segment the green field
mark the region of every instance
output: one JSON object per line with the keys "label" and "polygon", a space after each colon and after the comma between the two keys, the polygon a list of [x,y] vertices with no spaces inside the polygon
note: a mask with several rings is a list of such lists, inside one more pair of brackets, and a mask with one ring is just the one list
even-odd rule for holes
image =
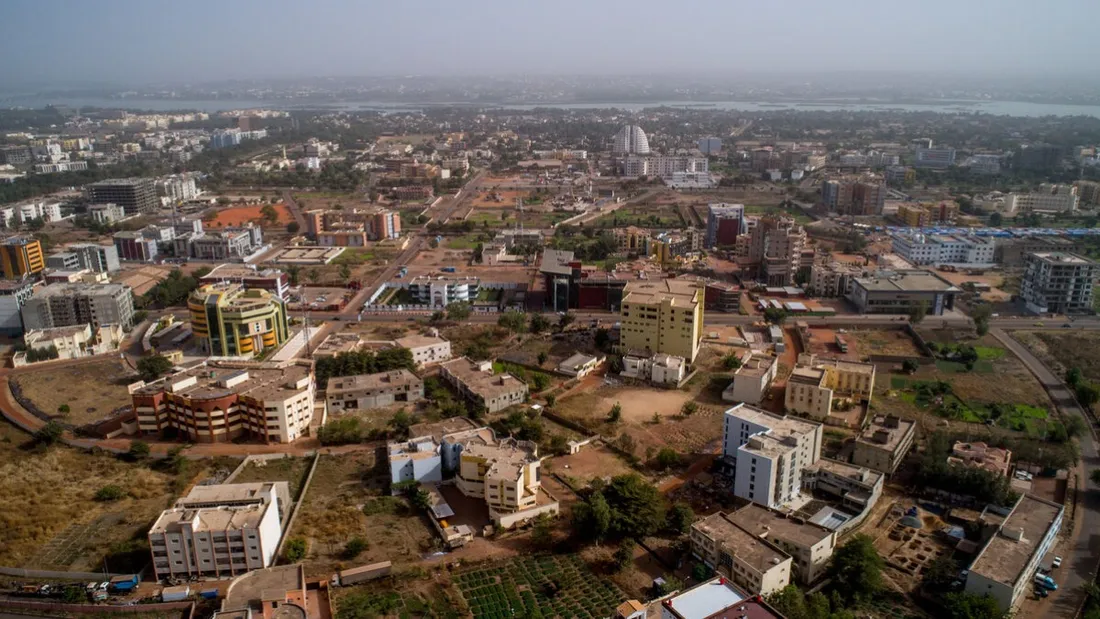
{"label": "green field", "polygon": [[403,619],[408,619],[424,617],[457,618],[461,616],[458,611],[450,607],[446,599],[430,600],[411,592],[351,590],[351,592],[338,597],[336,604],[336,619],[358,619],[364,617],[397,617]]}
{"label": "green field", "polygon": [[463,236],[447,238],[444,242],[444,246],[448,249],[454,249],[458,250],[469,249],[474,249],[480,241],[481,235],[479,234],[468,234]]}
{"label": "green field", "polygon": [[616,586],[595,576],[576,555],[553,556],[543,555],[519,557],[490,567],[483,567],[457,574],[454,579],[475,618],[502,619],[514,617],[525,617],[533,619],[556,617],[599,618],[611,616],[617,605],[627,598]]}

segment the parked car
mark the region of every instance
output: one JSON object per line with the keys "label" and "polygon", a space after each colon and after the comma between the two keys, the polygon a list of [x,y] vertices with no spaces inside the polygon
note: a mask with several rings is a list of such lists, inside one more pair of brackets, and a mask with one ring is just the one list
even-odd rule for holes
{"label": "parked car", "polygon": [[1063,559],[1059,556],[1055,556],[1052,563],[1052,567],[1056,569],[1060,567],[1062,563]]}

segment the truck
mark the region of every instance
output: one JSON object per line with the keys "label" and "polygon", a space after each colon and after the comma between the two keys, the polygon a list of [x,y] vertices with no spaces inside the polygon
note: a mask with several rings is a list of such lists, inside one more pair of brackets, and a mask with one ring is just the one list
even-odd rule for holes
{"label": "truck", "polygon": [[345,586],[365,582],[386,576],[391,573],[392,564],[389,560],[345,570],[337,573],[332,576],[331,581],[331,586]]}
{"label": "truck", "polygon": [[190,595],[190,587],[186,584],[166,587],[161,591],[161,600],[164,602],[173,602],[186,600]]}
{"label": "truck", "polygon": [[140,582],[140,576],[137,574],[131,574],[129,575],[122,575],[113,577],[109,582],[109,590],[115,593],[128,593],[134,590]]}
{"label": "truck", "polygon": [[441,272],[451,273],[455,273],[456,271],[456,267],[452,266],[441,267]]}

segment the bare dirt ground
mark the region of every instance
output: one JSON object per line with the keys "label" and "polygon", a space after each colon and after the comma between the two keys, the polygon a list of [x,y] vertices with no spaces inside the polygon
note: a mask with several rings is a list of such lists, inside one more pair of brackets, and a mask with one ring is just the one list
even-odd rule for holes
{"label": "bare dirt ground", "polygon": [[1080,369],[1085,379],[1093,382],[1100,381],[1100,333],[1077,330],[1066,330],[1066,332],[1028,331],[1016,331],[1011,334],[1023,343],[1058,375],[1063,375],[1068,368],[1075,367]]}
{"label": "bare dirt ground", "polygon": [[970,282],[987,284],[992,287],[991,291],[982,293],[981,298],[991,302],[1002,302],[1010,300],[1012,293],[999,288],[1005,280],[1005,274],[998,271],[988,271],[982,275],[970,275],[963,272],[945,272],[936,270],[936,275],[960,287],[964,284]]}
{"label": "bare dirt ground", "polygon": [[922,354],[916,343],[906,332],[900,329],[891,330],[885,329],[878,330],[849,330],[845,336],[851,346],[854,341],[861,357],[865,357],[876,354],[881,355],[910,356],[918,357]]}
{"label": "bare dirt ground", "polygon": [[617,454],[599,443],[584,445],[577,454],[561,456],[556,456],[549,461],[547,466],[548,472],[556,473],[565,479],[574,478],[583,485],[596,478],[606,478],[629,473],[634,470]]}
{"label": "bare dirt ground", "polygon": [[[262,214],[263,205],[250,205],[248,206],[233,206],[218,210],[215,217],[210,220],[204,220],[204,227],[216,229],[232,226],[242,226],[251,222],[259,224],[266,223]],[[294,220],[287,206],[282,203],[273,205],[277,215],[276,225],[284,226]]]}
{"label": "bare dirt ground", "polygon": [[[47,414],[59,414],[64,422],[79,426],[103,419],[116,409],[132,402],[126,386],[135,373],[118,359],[106,359],[100,362],[66,367],[50,367],[48,363],[34,371],[20,374],[13,379],[22,391],[23,395]],[[70,413],[58,413],[61,405],[69,405]]]}
{"label": "bare dirt ground", "polygon": [[[302,500],[301,510],[289,536],[305,538],[309,549],[306,560],[307,575],[311,577],[327,577],[336,569],[391,559],[398,566],[418,562],[422,555],[436,547],[434,533],[422,514],[415,514],[404,498],[385,499],[385,477],[377,471],[375,452],[360,451],[336,456],[322,455],[310,487]],[[370,545],[369,549],[352,559],[342,555],[346,542],[356,536],[364,538]],[[363,510],[367,503],[381,498],[391,508],[376,512],[368,517]]]}

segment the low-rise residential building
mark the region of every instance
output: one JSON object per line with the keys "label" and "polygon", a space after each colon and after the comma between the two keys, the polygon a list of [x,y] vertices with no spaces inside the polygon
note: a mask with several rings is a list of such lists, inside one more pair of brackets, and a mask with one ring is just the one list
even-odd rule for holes
{"label": "low-rise residential building", "polygon": [[1004,476],[1008,476],[1011,466],[1012,451],[1006,449],[993,447],[983,442],[971,442],[957,441],[952,448],[952,454],[948,458],[948,463],[981,469]]}
{"label": "low-rise residential building", "polygon": [[56,283],[37,289],[31,298],[26,301],[21,311],[24,328],[30,330],[90,324],[96,327],[105,324],[119,324],[126,330],[133,325],[134,306],[131,287],[120,284],[100,284]]}
{"label": "low-rise residential building", "polygon": [[1052,252],[1028,254],[1025,258],[1020,295],[1028,310],[1035,313],[1077,314],[1090,312],[1092,308],[1094,283],[1100,274],[1100,265],[1094,261],[1076,254]]}
{"label": "low-rise residential building", "polygon": [[788,585],[792,574],[793,564],[792,558],[768,539],[759,537],[743,529],[728,518],[726,514],[717,513],[692,524],[690,539],[693,554],[722,576],[730,579],[736,585],[753,595],[768,595]]}
{"label": "low-rise residential building", "polygon": [[809,287],[808,293],[815,296],[831,298],[847,296],[851,291],[853,279],[865,275],[866,269],[860,266],[831,261],[832,262],[817,262],[811,268]]}
{"label": "low-rise residential building", "polygon": [[132,394],[133,407],[137,414],[140,432],[147,436],[162,436],[169,432],[196,442],[229,442],[242,437],[257,439],[266,443],[290,443],[308,434],[313,414],[315,389],[312,362],[295,361],[288,363],[207,363],[173,374],[134,390]]}
{"label": "low-rise residential building", "polygon": [[741,509],[724,515],[726,519],[758,538],[767,540],[792,557],[793,576],[802,584],[811,585],[816,582],[825,574],[837,542],[837,533],[820,525],[803,521],[789,515],[768,509],[754,503],[751,503]]}
{"label": "low-rise residential building", "polygon": [[540,466],[536,443],[529,441],[520,441],[509,438],[491,444],[472,442],[466,444],[459,457],[459,466],[455,478],[456,487],[466,496],[484,499],[491,512],[514,512],[530,509],[536,506],[541,485]]}
{"label": "low-rise residential building", "polygon": [[582,378],[595,370],[602,361],[602,358],[578,352],[564,360],[557,367],[557,372],[578,378]]}
{"label": "low-rise residential building", "polygon": [[281,537],[284,513],[290,506],[288,483],[282,481],[239,484],[197,485],[171,508],[162,512],[148,532],[152,563],[156,579],[204,577],[224,578],[271,566]]}
{"label": "low-rise residential building", "polygon": [[885,477],[883,473],[847,463],[821,457],[803,470],[802,483],[805,489],[818,491],[830,494],[840,500],[843,506],[859,513],[872,508],[881,495]]}
{"label": "low-rise residential building", "polygon": [[741,364],[734,373],[733,380],[722,393],[722,401],[733,402],[743,402],[749,404],[758,404],[763,401],[778,370],[778,358],[767,354],[748,351],[741,359]]}
{"label": "low-rise residential building", "polygon": [[1077,187],[1054,184],[1041,184],[1039,191],[1026,193],[1011,193],[1005,202],[1011,201],[1010,209],[1025,212],[1074,212],[1078,209],[1079,199],[1077,192]]}
{"label": "low-rise residential building", "polygon": [[139,231],[123,231],[113,235],[112,240],[121,260],[141,262],[153,262],[160,253],[158,239],[148,238]]}
{"label": "low-rise residential building", "polygon": [[899,205],[895,216],[906,226],[913,228],[920,228],[938,225],[947,225],[954,222],[958,218],[960,210],[958,204],[954,202],[942,202],[938,203],[907,203]]}
{"label": "low-rise residential building", "polygon": [[651,353],[665,353],[682,357],[689,362],[695,360],[703,334],[703,319],[704,305],[703,290],[692,281],[668,279],[661,281],[640,281],[628,283],[625,288],[620,314],[621,318],[620,342],[624,349],[631,351],[647,351]]}
{"label": "low-rise residential building", "polygon": [[338,411],[377,408],[388,406],[397,403],[414,403],[424,398],[423,381],[407,369],[400,369],[391,371],[371,374],[330,378],[326,390],[326,400],[330,411]]}
{"label": "low-rise residential building", "polygon": [[242,261],[263,247],[262,227],[250,223],[244,227],[227,228],[211,232],[195,233],[176,237],[172,240],[175,254],[201,260],[224,261]]}
{"label": "low-rise residential building", "polygon": [[103,324],[94,330],[90,324],[27,331],[24,335],[24,344],[28,350],[47,351],[52,350],[57,351],[59,359],[75,359],[92,355],[103,354],[117,349],[123,338],[124,333],[120,325]]}
{"label": "low-rise residential building", "polygon": [[[734,585],[734,581],[724,576],[719,576],[688,589],[670,596],[659,603],[659,614],[651,607],[648,612],[649,619],[784,619],[780,613],[765,602],[761,595],[749,595]],[[643,607],[642,614],[622,615],[623,619],[645,619],[646,615]],[[625,604],[620,606],[620,610],[625,610],[632,606]]]}
{"label": "low-rise residential building", "polygon": [[438,336],[410,335],[395,340],[396,345],[409,350],[417,367],[420,368],[425,366],[450,360],[452,355],[450,342]]}
{"label": "low-rise residential building", "polygon": [[958,287],[932,272],[923,270],[905,270],[901,271],[879,271],[874,276],[854,278],[852,290],[848,297],[860,313],[871,314],[907,314],[916,306],[924,304],[928,315],[938,316],[954,308],[955,298],[962,291]]}
{"label": "low-rise residential building", "polygon": [[913,420],[905,419],[892,415],[880,416],[873,418],[856,438],[851,460],[854,465],[870,468],[888,474],[894,473],[912,446],[915,439],[916,424]]}
{"label": "low-rise residential building", "polygon": [[794,417],[777,415],[746,404],[740,404],[724,412],[723,464],[732,469],[735,495],[770,508],[777,508],[798,498],[803,486],[803,470],[820,461],[823,425]]}
{"label": "low-rise residential building", "polygon": [[784,402],[786,410],[799,414],[804,414],[821,421],[830,421],[833,417],[834,399],[844,399],[856,406],[870,402],[874,388],[875,368],[874,364],[835,359],[818,358],[811,354],[803,353],[798,356],[797,364],[788,379]]}
{"label": "low-rise residential building", "polygon": [[650,382],[657,385],[677,385],[684,379],[686,370],[686,360],[678,356],[663,354],[647,355],[643,353],[628,353],[623,356],[623,371],[619,374],[624,377]]}
{"label": "low-rise residential building", "polygon": [[989,596],[996,601],[1001,611],[1010,611],[1020,602],[1025,593],[1033,589],[1033,578],[1047,553],[1054,545],[1063,520],[1064,506],[1030,495],[1023,495],[1017,502],[999,528],[971,564],[965,583],[965,592],[977,596]]}
{"label": "low-rise residential building", "polygon": [[463,395],[476,405],[483,406],[487,412],[494,413],[525,401],[529,391],[527,384],[508,373],[494,374],[491,361],[476,362],[464,356],[441,364],[441,377],[452,385]]}
{"label": "low-rise residential building", "polygon": [[80,270],[85,269],[97,273],[107,273],[117,271],[121,268],[116,247],[109,245],[104,246],[88,243],[74,244],[65,247],[64,251],[52,254],[46,258],[47,268],[61,270]]}

